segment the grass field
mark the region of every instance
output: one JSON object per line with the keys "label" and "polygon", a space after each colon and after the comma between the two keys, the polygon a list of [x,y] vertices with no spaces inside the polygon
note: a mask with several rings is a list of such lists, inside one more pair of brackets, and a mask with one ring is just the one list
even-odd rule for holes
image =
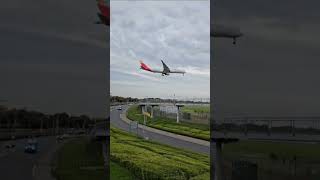
{"label": "grass field", "polygon": [[184,112],[193,114],[200,113],[210,113],[210,106],[200,105],[192,105],[188,106],[185,106],[181,108],[181,111]]}
{"label": "grass field", "polygon": [[124,167],[130,171],[133,175],[139,179],[174,179],[178,180],[187,179],[195,179],[199,180],[204,179],[210,179],[210,175],[209,171],[210,167],[210,161],[209,156],[191,152],[185,150],[179,149],[153,142],[144,140],[133,135],[112,127],[111,126],[110,134],[111,149],[110,156],[111,160]]}
{"label": "grass field", "polygon": [[[156,117],[152,119],[151,118],[147,118],[147,126],[178,134],[196,138],[210,141],[210,127],[207,125],[200,124],[196,124],[184,122],[177,123],[174,119],[159,117]],[[128,109],[127,113],[127,117],[131,120],[135,121],[139,121],[140,124],[143,124],[143,120],[144,118],[140,111],[139,107],[137,106],[132,106]]]}
{"label": "grass field", "polygon": [[320,144],[291,143],[281,142],[266,142],[246,141],[242,141],[238,143],[225,144],[223,152],[225,161],[225,168],[229,176],[231,173],[232,161],[237,160],[241,160],[253,163],[257,165],[258,179],[265,180],[271,179],[276,180],[284,180],[288,179],[293,180],[302,180],[300,179],[316,180],[320,179]]}
{"label": "grass field", "polygon": [[110,161],[110,180],[136,180],[138,179],[134,177],[133,174],[131,174],[129,170],[112,161]]}
{"label": "grass field", "polygon": [[238,143],[234,143],[226,144],[224,147],[224,153],[227,155],[232,155],[234,156],[250,154],[251,155],[258,155],[261,157],[268,158],[271,154],[271,153],[277,156],[278,157],[289,159],[295,156],[306,159],[319,159],[320,161],[320,144],[310,144],[300,143],[270,142],[243,141],[242,141]]}
{"label": "grass field", "polygon": [[99,180],[107,178],[107,173],[104,167],[104,161],[102,153],[102,145],[98,142],[91,142],[84,138],[72,140],[63,145],[59,151],[58,150],[56,166],[57,166],[53,173],[57,180]]}

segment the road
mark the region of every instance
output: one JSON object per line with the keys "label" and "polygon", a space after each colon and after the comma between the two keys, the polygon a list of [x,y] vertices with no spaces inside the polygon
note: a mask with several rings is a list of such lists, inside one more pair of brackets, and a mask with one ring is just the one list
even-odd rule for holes
{"label": "road", "polygon": [[[139,128],[137,133],[141,136],[146,137],[151,140],[154,141],[164,144],[166,144],[175,147],[188,150],[195,152],[206,154],[210,154],[210,147],[193,143],[179,139],[174,138],[152,132]],[[122,120],[121,121],[120,114],[124,111],[122,110],[111,109],[110,116],[110,121],[111,125],[112,125],[128,132],[130,131],[130,129],[129,124],[128,124]],[[125,106],[123,106],[123,108],[128,108]]]}
{"label": "road", "polygon": [[24,153],[24,147],[27,141],[26,139],[21,139],[14,141],[9,141],[17,146],[11,149],[7,149],[3,147],[8,141],[0,142],[0,164],[1,180],[34,180],[35,173],[37,165],[40,161],[48,156],[51,149],[54,149],[57,144],[55,137],[41,137],[37,138],[38,144],[39,152],[35,154]]}

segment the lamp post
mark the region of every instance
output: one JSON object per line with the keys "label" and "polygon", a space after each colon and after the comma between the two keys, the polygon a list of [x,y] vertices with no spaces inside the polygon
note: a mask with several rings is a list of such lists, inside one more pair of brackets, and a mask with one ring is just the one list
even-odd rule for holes
{"label": "lamp post", "polygon": [[[2,118],[0,118],[0,128],[2,128],[2,121],[1,123]],[[7,102],[7,100],[0,100],[0,103],[5,102]]]}

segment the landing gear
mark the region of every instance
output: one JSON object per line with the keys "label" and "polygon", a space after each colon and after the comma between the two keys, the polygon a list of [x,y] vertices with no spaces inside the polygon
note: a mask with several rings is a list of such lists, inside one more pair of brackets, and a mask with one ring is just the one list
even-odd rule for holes
{"label": "landing gear", "polygon": [[233,43],[235,46],[236,42],[236,38],[233,38]]}

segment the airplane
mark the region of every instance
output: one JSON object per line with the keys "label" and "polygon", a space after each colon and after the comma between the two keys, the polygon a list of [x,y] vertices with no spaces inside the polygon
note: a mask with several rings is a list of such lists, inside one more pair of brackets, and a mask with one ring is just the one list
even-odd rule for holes
{"label": "airplane", "polygon": [[100,12],[97,13],[97,14],[99,18],[99,20],[94,23],[97,24],[103,24],[107,26],[110,26],[110,12],[109,1],[107,0],[97,0],[98,4],[97,4],[100,11]]}
{"label": "airplane", "polygon": [[140,68],[143,70],[155,73],[160,73],[163,75],[161,76],[168,75],[171,73],[176,73],[180,74],[179,73],[184,75],[186,72],[183,70],[172,70],[161,60],[163,66],[163,70],[152,69],[142,61],[140,61]]}
{"label": "airplane", "polygon": [[232,38],[233,40],[233,44],[236,44],[236,39],[242,36],[243,36],[243,32],[242,34],[239,29],[228,27],[223,26],[221,25],[217,25],[211,24],[210,30],[211,28],[210,35],[211,37],[222,38]]}

